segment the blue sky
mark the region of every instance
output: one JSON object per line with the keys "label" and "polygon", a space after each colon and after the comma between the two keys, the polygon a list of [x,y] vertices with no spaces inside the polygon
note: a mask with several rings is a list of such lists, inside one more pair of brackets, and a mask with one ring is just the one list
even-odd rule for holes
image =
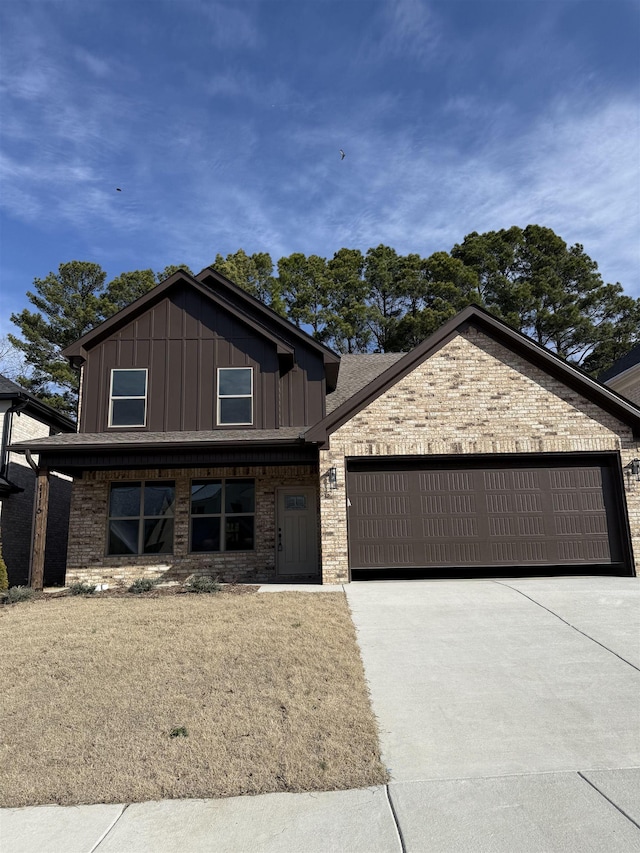
{"label": "blue sky", "polygon": [[186,263],[198,272],[219,253],[267,251],[275,260],[296,251],[330,257],[341,247],[369,248],[385,242],[401,253],[448,250],[468,233],[534,223],[550,227],[569,243],[581,242],[608,281],[620,281],[628,294],[640,297],[640,2],[621,0],[431,2],[427,0],[239,0],[158,0],[4,1],[0,6],[0,334],[13,329],[8,315],[27,306],[26,289],[62,262],[77,259],[98,262],[113,277],[126,270]]}

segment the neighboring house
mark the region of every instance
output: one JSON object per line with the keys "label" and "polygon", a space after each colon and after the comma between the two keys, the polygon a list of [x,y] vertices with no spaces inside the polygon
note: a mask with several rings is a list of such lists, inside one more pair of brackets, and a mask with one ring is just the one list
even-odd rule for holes
{"label": "neighboring house", "polygon": [[28,442],[43,468],[74,476],[66,581],[126,582],[143,575],[181,578],[196,571],[243,582],[296,581],[338,583],[361,577],[444,576],[592,573],[633,574],[640,555],[640,485],[623,474],[640,454],[640,409],[479,308],[469,306],[409,354],[336,355],[213,270],[206,269],[194,278],[180,271],[70,346],[64,353],[82,372],[79,433]]}
{"label": "neighboring house", "polygon": [[628,353],[619,359],[606,371],[599,376],[599,380],[633,402],[640,406],[640,343]]}
{"label": "neighboring house", "polygon": [[[36,476],[24,455],[8,452],[8,445],[61,433],[75,432],[76,426],[72,421],[38,399],[12,381],[0,375],[0,524],[3,556],[7,566],[10,585],[23,585],[28,582]],[[69,478],[56,475],[51,480],[52,496],[45,566],[46,582],[51,585],[64,583],[65,564],[71,485]]]}

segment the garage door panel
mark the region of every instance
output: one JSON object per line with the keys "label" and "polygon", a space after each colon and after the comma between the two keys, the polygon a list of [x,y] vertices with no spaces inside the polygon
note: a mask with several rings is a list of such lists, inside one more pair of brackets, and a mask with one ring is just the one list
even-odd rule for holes
{"label": "garage door panel", "polygon": [[606,464],[574,464],[555,466],[543,463],[500,467],[469,466],[469,470],[432,470],[370,471],[348,470],[350,567],[354,568],[398,567],[403,568],[508,567],[610,564],[622,562],[624,549],[613,484],[613,473]]}

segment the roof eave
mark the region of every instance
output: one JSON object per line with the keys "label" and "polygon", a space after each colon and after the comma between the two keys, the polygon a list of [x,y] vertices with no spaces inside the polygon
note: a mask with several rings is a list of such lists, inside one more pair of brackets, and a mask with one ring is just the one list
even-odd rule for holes
{"label": "roof eave", "polygon": [[232,447],[249,447],[253,446],[268,447],[301,446],[307,443],[303,438],[293,438],[281,439],[209,441],[173,441],[139,442],[127,443],[121,442],[86,444],[81,443],[73,444],[38,444],[37,440],[9,445],[8,449],[13,452],[24,453],[28,450],[34,453],[53,453],[57,452],[70,453],[102,452],[106,451],[123,452],[129,452],[164,449],[169,450],[197,450],[222,449]]}

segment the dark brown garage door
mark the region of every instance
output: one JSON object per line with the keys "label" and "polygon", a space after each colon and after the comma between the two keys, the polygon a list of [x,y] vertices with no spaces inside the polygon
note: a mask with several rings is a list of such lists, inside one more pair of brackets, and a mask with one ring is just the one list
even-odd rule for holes
{"label": "dark brown garage door", "polygon": [[521,567],[622,566],[626,565],[625,528],[615,457],[588,456],[494,458],[472,458],[435,464],[427,460],[349,460],[347,478],[350,563],[352,569],[398,569],[413,568],[438,569],[505,569]]}

